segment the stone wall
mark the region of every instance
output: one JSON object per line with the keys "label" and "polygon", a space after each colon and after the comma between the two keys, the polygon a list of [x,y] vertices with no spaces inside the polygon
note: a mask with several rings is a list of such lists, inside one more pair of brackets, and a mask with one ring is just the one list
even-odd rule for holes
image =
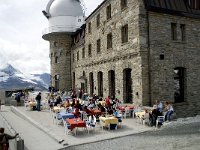
{"label": "stone wall", "polygon": [[[200,109],[196,106],[200,106],[199,98],[198,97],[200,94],[200,81],[199,83],[200,75],[199,77],[200,71],[199,67],[200,61],[200,27],[200,21],[196,19],[186,17],[171,15],[164,14],[153,12],[146,13],[143,5],[140,5],[140,37],[147,40],[146,44],[141,44],[142,58],[143,65],[145,69],[143,72],[143,83],[148,76],[150,78],[150,82],[146,79],[146,85],[150,84],[150,94],[151,104],[153,104],[155,99],[160,99],[165,101],[169,101],[174,103],[175,110],[178,117],[183,117],[195,115],[200,113]],[[175,103],[174,96],[174,67],[183,67],[185,72],[184,95],[185,96],[183,102],[179,103]],[[172,40],[171,23],[177,23],[177,40]],[[182,42],[181,35],[181,31],[180,27],[181,23],[185,25],[185,29],[186,40]],[[164,55],[164,59],[160,59],[160,55]],[[148,41],[148,27],[149,29],[149,44]],[[150,72],[145,72],[146,69]]]}
{"label": "stone wall", "polygon": [[[128,7],[121,11],[120,0],[111,0],[106,2],[93,14],[86,20],[86,26],[85,45],[84,43],[86,57],[83,60],[80,52],[80,61],[73,63],[73,71],[76,73],[76,77],[80,77],[85,70],[88,83],[89,81],[89,73],[93,71],[95,92],[97,95],[98,93],[97,73],[100,71],[103,72],[103,96],[107,97],[109,93],[108,88],[108,71],[113,70],[115,71],[115,89],[116,87],[115,93],[116,97],[120,99],[124,99],[123,94],[124,89],[123,84],[123,70],[127,68],[132,69],[131,73],[132,83],[132,89],[133,101],[137,103],[142,103],[142,91],[141,64],[141,60],[139,52],[139,40],[138,17],[139,9],[137,1],[128,1]],[[128,29],[129,39],[127,43],[122,44],[121,39],[121,28],[128,23]],[[106,20],[106,7],[111,3],[111,8],[112,16],[110,20]],[[112,33],[113,40],[112,41],[112,48],[107,49],[107,34]],[[97,53],[97,39],[101,39],[101,52]],[[90,43],[92,46],[92,57],[88,56],[88,46]],[[101,26],[97,27],[96,22],[96,17],[100,12],[100,25]],[[73,51],[76,59],[77,51],[81,51],[82,48],[78,48]],[[91,22],[91,33],[88,33],[88,23]],[[76,85],[79,86],[81,81],[76,80]],[[89,82],[87,87],[88,93],[90,93]]]}
{"label": "stone wall", "polygon": [[[52,34],[50,40],[50,50],[51,68],[51,78],[52,86],[55,87],[55,75],[59,75],[59,85],[58,89],[62,91],[66,90],[68,91],[71,87],[71,48],[72,40],[71,35],[62,33],[58,34],[54,34],[56,33]],[[57,63],[55,63],[55,57],[57,57]]]}

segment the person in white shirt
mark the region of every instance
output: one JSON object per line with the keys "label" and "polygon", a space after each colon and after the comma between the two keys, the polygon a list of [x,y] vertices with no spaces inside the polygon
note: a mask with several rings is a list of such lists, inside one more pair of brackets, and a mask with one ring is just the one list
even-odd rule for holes
{"label": "person in white shirt", "polygon": [[165,115],[165,121],[171,121],[171,115],[173,114],[174,110],[172,105],[168,102],[164,103],[166,104],[166,109],[167,111]]}

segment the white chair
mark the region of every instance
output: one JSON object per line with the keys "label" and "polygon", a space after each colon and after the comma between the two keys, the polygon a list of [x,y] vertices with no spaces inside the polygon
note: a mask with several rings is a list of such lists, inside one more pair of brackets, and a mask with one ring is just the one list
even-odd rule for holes
{"label": "white chair", "polygon": [[87,131],[88,129],[88,135],[89,133],[90,128],[91,129],[95,131],[96,131],[96,118],[97,117],[93,116],[93,120],[91,116],[90,115],[88,121],[86,121]]}
{"label": "white chair", "polygon": [[53,124],[55,121],[56,125],[57,125],[61,123],[62,123],[62,117],[58,114],[60,113],[53,113]]}
{"label": "white chair", "polygon": [[[65,135],[67,135],[71,132],[70,128],[71,128],[70,124],[67,123],[66,120],[65,121],[62,117],[63,127],[64,125],[64,131]],[[75,133],[74,131],[75,135],[76,135],[76,131]],[[75,129],[73,130],[75,131]]]}
{"label": "white chair", "polygon": [[165,120],[165,116],[158,116],[156,122],[156,126],[157,128],[159,123],[162,124],[163,124]]}
{"label": "white chair", "polygon": [[129,108],[128,109],[126,106],[125,111],[123,115],[124,118],[130,117],[131,116]]}

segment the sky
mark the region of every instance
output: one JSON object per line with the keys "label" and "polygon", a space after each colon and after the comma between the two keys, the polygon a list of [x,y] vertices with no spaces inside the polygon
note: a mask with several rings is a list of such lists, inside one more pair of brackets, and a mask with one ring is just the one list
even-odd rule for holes
{"label": "sky", "polygon": [[[0,68],[4,68],[6,64],[10,64],[14,67],[22,72],[29,74],[44,73],[50,73],[49,47],[49,42],[42,39],[42,31],[48,27],[48,20],[43,16],[42,11],[46,9],[46,6],[49,1],[50,0],[0,0]],[[84,0],[87,9],[86,16],[87,16],[104,0]]]}

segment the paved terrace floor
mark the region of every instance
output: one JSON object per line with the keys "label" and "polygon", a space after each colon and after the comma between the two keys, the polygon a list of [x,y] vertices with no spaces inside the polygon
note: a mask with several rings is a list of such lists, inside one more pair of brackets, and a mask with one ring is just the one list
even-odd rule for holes
{"label": "paved terrace floor", "polygon": [[77,134],[75,137],[73,134],[65,135],[64,133],[64,129],[63,125],[57,125],[53,123],[53,119],[49,111],[47,110],[43,110],[39,112],[38,111],[34,111],[26,110],[25,107],[15,107],[12,111],[17,111],[21,114],[33,121],[33,123],[35,123],[40,126],[41,130],[42,130],[48,134],[53,138],[56,140],[63,140],[65,141],[61,143],[63,144],[70,145],[74,145],[88,143],[103,140],[130,135],[136,133],[144,132],[145,131],[152,130],[153,128],[145,126],[141,124],[139,124],[137,119],[131,118],[123,119],[122,126],[123,127],[116,130],[113,130],[109,131],[105,129],[102,131],[101,127],[97,125],[96,128],[96,132],[92,131],[91,130],[89,134],[81,129],[77,130]]}

